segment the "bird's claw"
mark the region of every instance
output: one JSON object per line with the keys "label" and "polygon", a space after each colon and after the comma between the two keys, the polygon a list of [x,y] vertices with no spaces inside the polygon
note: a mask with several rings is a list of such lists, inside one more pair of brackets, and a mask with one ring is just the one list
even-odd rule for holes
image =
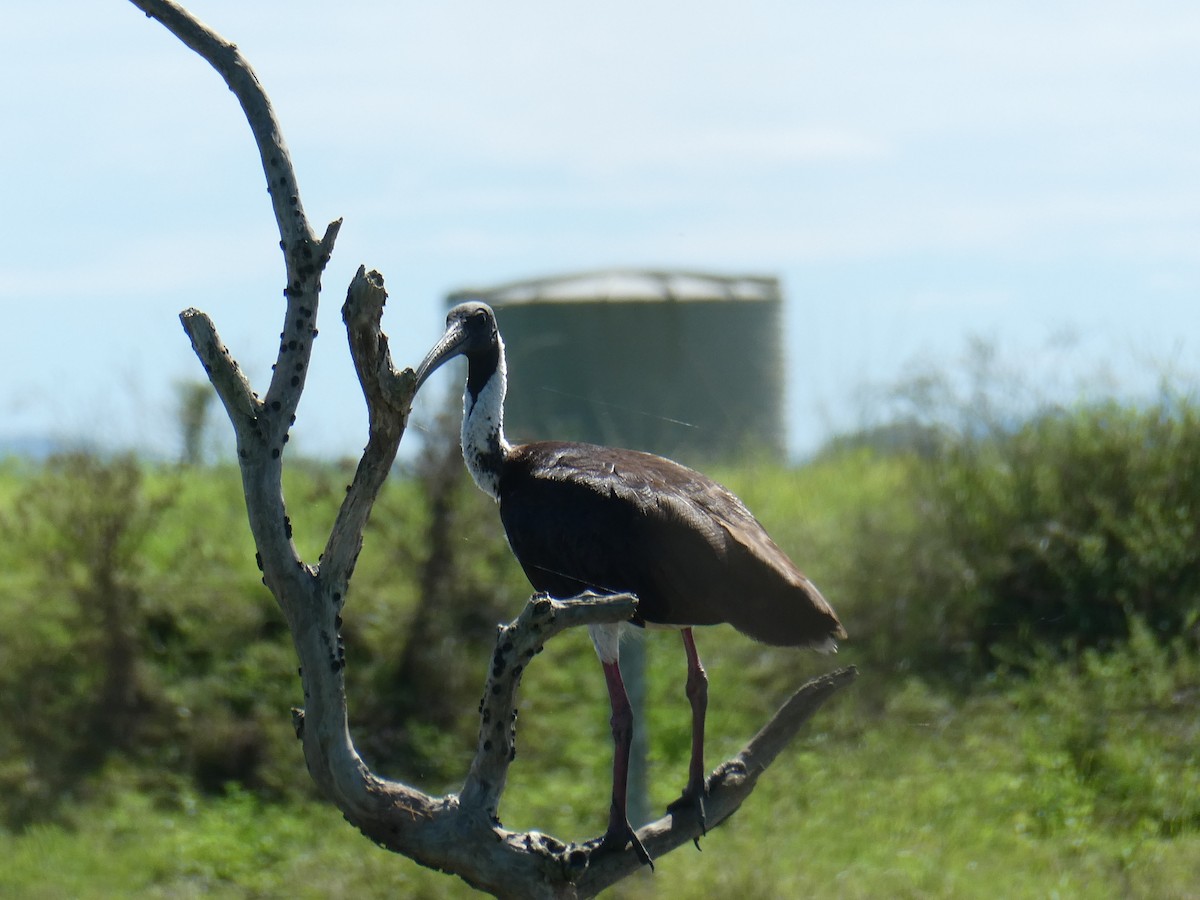
{"label": "bird's claw", "polygon": [[627,846],[632,846],[633,850],[643,864],[649,866],[653,871],[654,863],[632,827],[626,822],[623,827],[610,827],[601,840],[598,850],[609,852],[623,852]]}
{"label": "bird's claw", "polygon": [[[708,784],[703,780],[691,783],[683,790],[680,797],[667,806],[668,814],[677,815],[689,811],[693,813],[701,828],[701,835],[707,835],[706,820],[705,799],[708,795]],[[700,850],[698,836],[694,840],[695,846]]]}

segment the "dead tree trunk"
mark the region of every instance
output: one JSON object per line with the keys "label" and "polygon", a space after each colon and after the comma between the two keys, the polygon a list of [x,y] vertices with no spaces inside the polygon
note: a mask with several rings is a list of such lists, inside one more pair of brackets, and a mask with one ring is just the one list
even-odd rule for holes
{"label": "dead tree trunk", "polygon": [[[286,316],[273,374],[265,395],[255,393],[204,312],[188,308],[180,319],[233,425],[248,515],[264,580],[286,618],[300,662],[305,709],[293,711],[310,776],[350,822],[375,841],[424,865],[455,874],[476,888],[504,897],[538,898],[589,897],[642,867],[634,851],[597,853],[598,840],[571,844],[537,832],[507,832],[496,817],[515,741],[515,697],[521,674],[545,642],[568,627],[627,620],[636,609],[636,597],[586,595],[565,602],[536,596],[514,622],[501,628],[481,705],[477,751],[460,792],[438,797],[373,774],[358,755],[348,730],[340,620],[369,513],[394,460],[410,411],[416,381],[411,370],[395,368],[380,324],[386,295],[381,275],[361,267],[350,285],[342,313],[369,413],[369,440],[320,558],[315,565],[301,559],[293,543],[281,483],[284,452],[306,376],[316,327],[321,276],[337,237],[340,219],[317,237],[305,216],[293,168],[270,102],[250,67],[235,47],[170,0],[130,0],[217,69],[240,102],[257,143],[281,239],[286,268]],[[805,683],[739,754],[716,769],[706,806],[710,830],[733,813],[753,789],[758,778],[809,717],[835,691],[856,678],[851,667]],[[698,836],[701,827],[694,816],[666,817],[641,828],[639,838],[656,857]]]}

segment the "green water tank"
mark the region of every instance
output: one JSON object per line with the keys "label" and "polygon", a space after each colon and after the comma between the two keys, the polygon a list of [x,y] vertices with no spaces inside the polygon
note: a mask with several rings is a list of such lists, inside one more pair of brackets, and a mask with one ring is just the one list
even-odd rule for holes
{"label": "green water tank", "polygon": [[454,291],[448,298],[449,306],[472,299],[488,303],[495,311],[505,341],[509,374],[506,431],[512,441],[551,439],[585,441],[650,451],[685,461],[753,457],[782,460],[786,452],[782,417],[783,401],[782,300],[778,280],[770,277],[645,270],[605,270]]}

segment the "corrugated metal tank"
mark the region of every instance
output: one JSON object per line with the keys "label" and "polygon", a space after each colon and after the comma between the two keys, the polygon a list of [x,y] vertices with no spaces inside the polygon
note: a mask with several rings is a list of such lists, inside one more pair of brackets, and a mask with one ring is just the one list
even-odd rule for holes
{"label": "corrugated metal tank", "polygon": [[635,270],[611,270],[512,283],[489,288],[458,290],[448,297],[449,306],[472,299],[488,303],[495,311],[505,341],[509,373],[506,431],[511,440],[565,439],[641,449],[684,460],[727,458],[745,455],[779,459],[784,456],[781,294],[776,278]]}

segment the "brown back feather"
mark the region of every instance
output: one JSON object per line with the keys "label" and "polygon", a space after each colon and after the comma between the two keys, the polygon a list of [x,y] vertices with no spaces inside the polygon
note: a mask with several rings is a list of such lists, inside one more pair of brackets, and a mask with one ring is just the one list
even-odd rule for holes
{"label": "brown back feather", "polygon": [[646,453],[573,443],[543,442],[513,447],[500,481],[500,508],[510,545],[534,587],[560,597],[586,590],[630,591],[640,596],[638,622],[686,626],[726,622],[757,640],[779,645],[821,645],[846,635],[831,607],[734,494],[700,473],[666,459]]}

